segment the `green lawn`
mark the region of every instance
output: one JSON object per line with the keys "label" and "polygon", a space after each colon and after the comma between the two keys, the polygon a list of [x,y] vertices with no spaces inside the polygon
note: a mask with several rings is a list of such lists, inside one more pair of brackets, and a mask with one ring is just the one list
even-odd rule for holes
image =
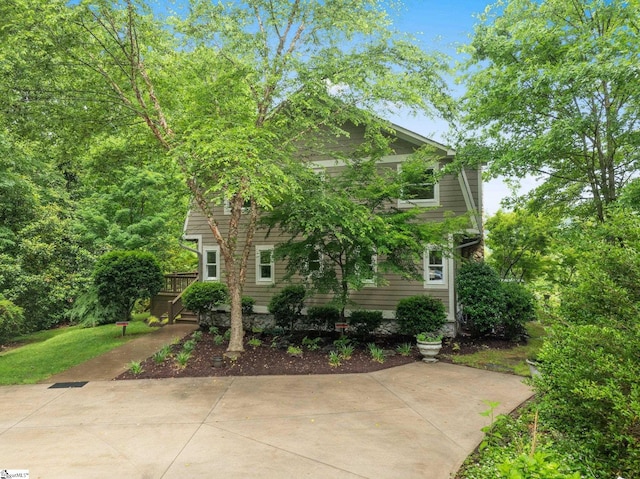
{"label": "green lawn", "polygon": [[33,384],[44,380],[53,375],[100,355],[136,337],[154,330],[141,321],[132,321],[127,328],[126,336],[122,337],[122,328],[112,324],[91,328],[83,328],[79,326],[68,327],[34,333],[16,339],[17,343],[24,344],[0,354],[0,384],[4,385],[15,384]]}
{"label": "green lawn", "polygon": [[545,333],[543,325],[537,322],[526,323],[527,331],[530,337],[526,345],[519,346],[509,349],[486,349],[470,355],[452,355],[453,363],[460,364],[482,369],[486,369],[517,374],[523,376],[530,376],[528,365],[525,362],[527,358],[535,357],[535,353],[539,350],[542,344]]}

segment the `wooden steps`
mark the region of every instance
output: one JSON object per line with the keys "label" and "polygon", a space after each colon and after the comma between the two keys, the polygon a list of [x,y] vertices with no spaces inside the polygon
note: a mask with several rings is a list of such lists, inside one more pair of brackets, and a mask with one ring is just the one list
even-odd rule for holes
{"label": "wooden steps", "polygon": [[198,323],[198,315],[190,311],[182,311],[179,316],[176,317],[175,320],[176,323]]}

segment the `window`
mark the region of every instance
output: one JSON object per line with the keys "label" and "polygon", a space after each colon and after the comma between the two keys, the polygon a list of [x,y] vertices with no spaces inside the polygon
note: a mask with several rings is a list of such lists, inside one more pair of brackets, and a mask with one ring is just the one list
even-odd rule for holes
{"label": "window", "polygon": [[307,258],[306,267],[306,271],[308,275],[312,275],[316,274],[321,273],[322,269],[322,259],[321,254],[318,250],[314,249],[309,253]]}
{"label": "window", "polygon": [[425,250],[424,257],[424,280],[425,286],[440,285],[446,285],[446,262],[441,249],[429,247]]}
{"label": "window", "polygon": [[[242,210],[241,212],[244,214],[250,211],[251,205],[251,200],[249,199],[245,199],[243,203]],[[229,200],[225,199],[224,202],[224,214],[226,215],[230,215],[231,213],[231,204]]]}
{"label": "window", "polygon": [[373,285],[375,285],[376,281],[377,265],[377,254],[369,252],[367,253],[362,253],[361,260],[366,265],[366,269],[363,273],[363,283]]}
{"label": "window", "polygon": [[256,246],[256,283],[274,283],[274,269],[273,246]]}
{"label": "window", "polygon": [[399,207],[426,206],[439,204],[439,184],[435,181],[436,167],[430,167],[420,171],[415,171],[407,172],[407,184],[403,187],[402,197],[398,202]]}
{"label": "window", "polygon": [[220,262],[219,247],[213,247],[209,248],[205,248],[203,252],[203,270],[204,280],[216,280],[216,281],[220,279],[219,273],[220,267]]}

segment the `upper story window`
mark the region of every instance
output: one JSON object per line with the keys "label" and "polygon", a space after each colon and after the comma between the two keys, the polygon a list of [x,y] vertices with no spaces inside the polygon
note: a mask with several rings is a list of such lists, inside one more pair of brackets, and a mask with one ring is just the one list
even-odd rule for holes
{"label": "upper story window", "polygon": [[414,170],[409,172],[405,172],[407,182],[404,187],[402,192],[402,196],[398,201],[398,207],[429,206],[435,206],[439,204],[439,185],[436,181],[437,168],[434,165],[420,170]]}
{"label": "upper story window", "polygon": [[275,278],[274,273],[275,268],[273,252],[273,246],[256,246],[256,283],[267,283],[272,284]]}
{"label": "upper story window", "polygon": [[[242,211],[240,211],[244,214],[250,211],[251,205],[251,200],[246,198],[243,202]],[[226,215],[230,215],[231,213],[231,202],[225,198],[224,203],[224,214]]]}
{"label": "upper story window", "polygon": [[446,260],[441,249],[433,247],[428,247],[424,253],[424,283],[425,287],[434,286],[445,286],[447,281],[446,274]]}
{"label": "upper story window", "polygon": [[204,249],[203,254],[203,280],[214,280],[218,281],[220,278],[220,261],[219,246]]}

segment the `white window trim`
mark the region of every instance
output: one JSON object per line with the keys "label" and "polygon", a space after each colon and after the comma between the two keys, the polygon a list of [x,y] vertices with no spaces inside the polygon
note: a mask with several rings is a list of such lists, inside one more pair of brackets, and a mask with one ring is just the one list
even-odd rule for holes
{"label": "white window trim", "polygon": [[[224,199],[223,204],[223,214],[226,215],[231,215],[231,204],[230,200],[226,199]],[[243,206],[240,213],[244,214],[248,213],[250,211],[250,207],[248,206]]]}
{"label": "white window trim", "polygon": [[[447,289],[449,276],[449,264],[450,260],[443,252],[442,248],[435,246],[427,246],[423,253],[423,280],[424,288],[439,289]],[[434,250],[438,250],[442,252],[442,265],[443,277],[439,280],[431,280],[429,276],[430,256],[429,252]]]}
{"label": "white window trim", "polygon": [[[275,280],[275,272],[274,249],[274,245],[256,245],[256,284],[274,284]],[[262,251],[271,251],[271,260],[270,264],[271,268],[271,278],[261,278],[261,265],[260,260]]]}
{"label": "white window trim", "polygon": [[371,263],[373,278],[369,279],[365,279],[363,280],[363,284],[367,287],[372,287],[377,286],[378,259],[377,255],[376,253],[372,253],[371,258]]}
{"label": "white window trim", "polygon": [[[203,248],[202,255],[202,261],[203,281],[220,281],[221,273],[221,267],[220,246],[208,246]],[[208,276],[207,259],[207,253],[211,251],[216,251],[216,268],[217,276],[213,277]]]}
{"label": "white window trim", "polygon": [[[404,200],[400,198],[398,200],[398,208],[412,208],[417,206],[419,207],[436,206],[440,206],[439,187],[439,182],[434,182],[434,199],[416,199]],[[439,164],[435,164],[426,168],[427,169],[433,169],[435,175],[439,170]],[[399,174],[402,170],[402,164],[399,164],[397,168]]]}

